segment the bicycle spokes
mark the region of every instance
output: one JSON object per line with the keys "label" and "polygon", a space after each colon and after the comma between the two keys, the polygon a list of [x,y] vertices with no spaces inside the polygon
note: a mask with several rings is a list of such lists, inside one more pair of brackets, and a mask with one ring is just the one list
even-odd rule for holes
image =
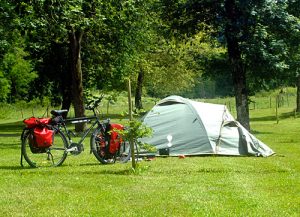
{"label": "bicycle spokes", "polygon": [[24,136],[22,139],[22,150],[21,152],[24,158],[28,164],[32,167],[42,167],[57,166],[61,165],[67,156],[67,152],[65,151],[67,147],[67,142],[64,136],[60,131],[56,131],[53,138],[54,142],[49,148],[40,148],[32,146],[31,138],[32,136],[32,131],[28,130],[25,129]]}

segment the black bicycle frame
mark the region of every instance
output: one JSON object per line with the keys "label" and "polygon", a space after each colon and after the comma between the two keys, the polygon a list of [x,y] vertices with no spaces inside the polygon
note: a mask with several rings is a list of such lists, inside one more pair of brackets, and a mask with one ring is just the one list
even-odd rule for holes
{"label": "black bicycle frame", "polygon": [[76,118],[66,119],[64,124],[63,125],[64,129],[66,132],[69,142],[72,143],[72,139],[70,135],[70,131],[67,128],[65,123],[67,122],[71,122],[73,124],[80,123],[91,122],[91,120],[96,119],[96,121],[86,130],[85,130],[83,135],[80,140],[77,144],[79,144],[81,145],[83,141],[84,141],[87,136],[95,126],[95,125],[99,124],[98,125],[104,132],[103,126],[100,121],[98,117],[97,116],[94,116],[90,117],[82,117]]}

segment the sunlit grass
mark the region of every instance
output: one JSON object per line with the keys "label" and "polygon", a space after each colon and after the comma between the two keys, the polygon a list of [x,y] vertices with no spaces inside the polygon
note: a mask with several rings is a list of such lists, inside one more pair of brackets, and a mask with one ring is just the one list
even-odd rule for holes
{"label": "sunlit grass", "polygon": [[[192,157],[181,159],[175,157],[163,158],[157,158],[152,161],[141,161],[135,173],[131,169],[131,164],[101,165],[89,151],[89,140],[85,140],[85,151],[77,156],[69,156],[61,167],[31,169],[25,162],[25,168],[20,168],[20,144],[19,137],[22,127],[22,120],[17,112],[0,122],[0,216],[295,216],[299,216],[300,210],[300,119],[293,116],[293,107],[281,109],[279,123],[277,123],[274,109],[260,109],[250,110],[252,132],[275,151],[276,155],[267,158],[255,157],[224,157],[220,156]],[[124,101],[124,106],[112,108],[112,113],[118,113],[126,106]]]}

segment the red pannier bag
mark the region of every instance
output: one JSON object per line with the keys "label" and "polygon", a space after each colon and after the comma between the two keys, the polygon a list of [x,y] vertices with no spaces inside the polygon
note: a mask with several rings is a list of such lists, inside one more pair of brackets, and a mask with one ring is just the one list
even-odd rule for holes
{"label": "red pannier bag", "polygon": [[42,148],[50,147],[53,143],[53,141],[54,131],[49,129],[46,127],[37,127],[33,130],[34,133],[34,137],[36,146]]}
{"label": "red pannier bag", "polygon": [[115,154],[119,149],[122,142],[123,141],[121,135],[116,131],[114,131],[115,129],[120,130],[124,130],[124,126],[120,124],[116,124],[112,123],[111,125],[110,123],[110,140],[109,151],[111,154]]}
{"label": "red pannier bag", "polygon": [[32,118],[24,119],[23,122],[26,126],[28,128],[33,128],[37,126],[38,124],[37,119],[39,118],[34,117],[30,117]]}
{"label": "red pannier bag", "polygon": [[[27,119],[26,118],[23,122],[26,126],[28,128],[33,129],[33,136],[29,137],[30,147],[34,149],[39,148],[45,148],[50,147],[53,143],[53,130],[49,129],[46,125],[50,123],[51,122],[51,118],[40,118],[32,117]],[[34,151],[33,152],[37,153],[40,151],[38,150]]]}
{"label": "red pannier bag", "polygon": [[49,124],[51,122],[51,118],[40,118],[33,117],[23,120],[23,122],[26,126],[28,128],[34,128],[40,125],[47,124]]}

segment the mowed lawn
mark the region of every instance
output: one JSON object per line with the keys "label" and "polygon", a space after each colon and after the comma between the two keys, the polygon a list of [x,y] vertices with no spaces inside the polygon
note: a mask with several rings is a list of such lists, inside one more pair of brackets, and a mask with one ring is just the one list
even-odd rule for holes
{"label": "mowed lawn", "polygon": [[131,170],[131,164],[100,165],[89,151],[89,139],[85,143],[85,152],[77,156],[69,156],[61,167],[31,169],[26,164],[25,168],[20,168],[20,142],[19,137],[22,127],[21,121],[12,118],[0,121],[0,216],[165,216],[300,216],[300,118],[295,118],[287,114],[290,109],[283,113],[278,125],[271,109],[251,110],[251,127],[256,136],[271,147],[277,154],[268,158],[256,157],[224,157],[220,156],[188,157],[181,159],[175,157],[163,158],[157,158],[151,161],[141,161],[135,174]]}

